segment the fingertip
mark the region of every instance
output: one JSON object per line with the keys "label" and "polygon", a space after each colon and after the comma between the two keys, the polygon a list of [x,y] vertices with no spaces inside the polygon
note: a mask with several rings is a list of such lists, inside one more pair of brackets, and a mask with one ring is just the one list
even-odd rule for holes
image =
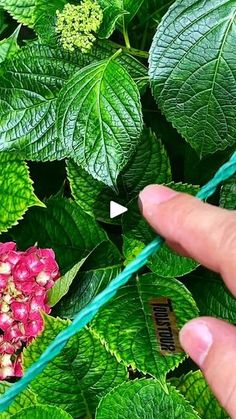
{"label": "fingertip", "polygon": [[162,185],[157,185],[153,184],[155,185],[150,185],[146,187],[140,192],[139,196],[139,200],[142,210],[143,211],[147,209],[147,210],[154,206],[155,207],[160,204],[164,202],[166,202],[177,195],[179,193],[166,186]]}

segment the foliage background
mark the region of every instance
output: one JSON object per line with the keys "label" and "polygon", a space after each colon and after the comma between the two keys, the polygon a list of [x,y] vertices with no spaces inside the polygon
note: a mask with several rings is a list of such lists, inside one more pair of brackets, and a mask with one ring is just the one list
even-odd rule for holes
{"label": "foliage background", "polygon": [[[45,331],[24,352],[25,369],[34,362],[51,340],[73,317],[84,306],[153,238],[154,234],[141,217],[137,207],[137,194],[148,183],[163,183],[179,190],[194,194],[230,156],[235,147],[235,86],[236,66],[233,51],[235,43],[235,1],[187,1],[137,0],[99,1],[105,18],[90,53],[83,54],[77,49],[72,52],[64,50],[55,31],[57,9],[62,10],[66,1],[56,0],[0,0],[0,91],[0,219],[1,241],[15,240],[19,248],[25,249],[37,242],[40,247],[53,247],[63,276],[49,295],[49,300],[54,307],[52,316],[45,316]],[[171,298],[179,327],[198,314],[219,316],[235,324],[236,302],[226,289],[219,277],[198,266],[195,262],[177,255],[164,246],[150,261],[146,269],[139,273],[98,315],[92,323],[67,344],[66,348],[1,417],[78,418],[82,417],[113,418],[123,417],[204,418],[227,418],[226,414],[213,397],[202,375],[183,354],[161,356],[148,303],[152,297],[165,296]],[[231,178],[213,198],[211,202],[235,210],[235,178]],[[114,200],[129,207],[128,213],[112,221],[109,217],[109,200]],[[2,394],[11,383],[0,384]]]}

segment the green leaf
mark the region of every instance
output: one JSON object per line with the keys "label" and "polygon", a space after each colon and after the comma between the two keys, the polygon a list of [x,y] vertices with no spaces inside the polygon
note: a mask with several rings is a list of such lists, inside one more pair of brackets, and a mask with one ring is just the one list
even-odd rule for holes
{"label": "green leaf", "polygon": [[212,155],[205,156],[204,158],[200,158],[197,154],[195,150],[191,148],[188,144],[185,144],[184,173],[184,179],[187,183],[203,185],[207,183],[215,174],[218,170],[226,161],[230,159],[234,150],[232,148],[228,148],[225,150],[214,153],[214,158],[212,158]]}
{"label": "green leaf", "polygon": [[86,212],[100,221],[111,224],[120,224],[120,219],[111,220],[110,215],[110,200],[117,201],[117,196],[112,189],[104,185],[104,183],[97,181],[82,168],[76,164],[72,159],[67,162],[67,173],[70,184],[72,195],[79,206]]}
{"label": "green leaf", "polygon": [[236,303],[235,299],[226,287],[223,282],[220,276],[211,272],[206,270],[202,271],[192,274],[188,282],[188,287],[193,295],[194,298],[200,311],[200,314],[206,316],[218,317],[228,321],[234,324],[236,323]]}
{"label": "green leaf", "polygon": [[135,259],[141,252],[144,248],[145,246],[146,245],[138,240],[137,240],[124,236],[123,237],[123,253],[126,259],[125,261],[125,265],[127,265]]}
{"label": "green leaf", "polygon": [[152,45],[150,59],[150,75],[153,93],[162,111],[166,117],[199,154],[200,156],[224,149],[228,146],[235,144],[236,126],[234,115],[236,111],[236,66],[231,46],[236,42],[235,20],[236,14],[234,0],[217,0],[213,2],[202,0],[187,0],[174,4],[164,18],[159,26]]}
{"label": "green leaf", "polygon": [[128,23],[132,20],[137,13],[144,1],[145,0],[116,0],[128,13],[129,11],[129,16],[125,18],[125,21]]}
{"label": "green leaf", "polygon": [[[103,396],[115,386],[125,381],[127,376],[125,367],[118,363],[114,357],[102,346],[99,340],[92,332],[85,328],[69,341],[65,348],[32,383],[32,388],[37,394],[39,402],[54,405],[65,410],[74,417],[86,416],[91,418],[99,401]],[[24,365],[27,369],[41,354],[58,333],[67,326],[70,322],[48,316],[45,316],[45,328],[42,334],[34,340],[32,344],[24,351]]]}
{"label": "green leaf", "polygon": [[104,4],[104,0],[99,0],[99,4],[100,4],[103,10],[103,19],[102,24],[98,32],[99,39],[100,38],[108,38],[111,36],[115,29],[117,21],[124,16],[129,13],[117,7],[112,4],[106,4],[107,2],[105,1],[105,7]]}
{"label": "green leaf", "polygon": [[[113,7],[115,7],[126,12],[128,12],[127,16],[124,16],[124,19],[126,23],[129,23],[137,13],[141,6],[144,0],[114,0],[113,3]],[[99,0],[99,2],[103,8],[107,7],[110,5],[110,1],[108,0]]]}
{"label": "green leaf", "polygon": [[11,419],[33,419],[31,418],[38,419],[72,419],[72,416],[65,411],[55,406],[45,405],[35,405],[37,406],[27,408],[22,410],[15,414],[11,416]]}
{"label": "green leaf", "polygon": [[75,71],[79,69],[81,64],[78,58],[58,49],[49,48],[39,44],[33,43],[22,49],[20,53],[13,59],[3,64],[0,79],[1,84],[0,91],[0,117],[1,121],[0,132],[0,150],[16,150],[20,152],[23,157],[32,160],[47,160],[58,159],[64,156],[63,151],[58,141],[55,126],[55,102],[59,91],[65,82]]}
{"label": "green leaf", "polygon": [[171,181],[171,174],[170,163],[165,150],[161,143],[151,131],[145,128],[142,135],[137,150],[131,160],[125,168],[118,178],[118,184],[119,194],[114,193],[114,191],[104,185],[103,183],[96,180],[72,160],[69,160],[67,164],[67,172],[73,196],[76,202],[88,213],[100,221],[110,224],[121,224],[121,216],[111,220],[109,208],[110,206],[110,201],[117,201],[122,205],[126,206],[132,196],[136,196],[138,192],[151,183],[162,183]]}
{"label": "green leaf", "polygon": [[165,244],[149,259],[148,265],[150,270],[159,275],[161,275],[167,278],[180,277],[185,275],[195,270],[199,265],[197,262],[190,258],[181,256],[176,253]]}
{"label": "green leaf", "polygon": [[57,308],[57,314],[62,317],[65,318],[73,319],[78,312],[83,308],[99,293],[109,284],[111,280],[115,278],[121,271],[121,265],[117,265],[109,267],[102,268],[91,271],[85,272],[81,272],[77,275],[76,282],[72,286],[68,294],[62,300]]}
{"label": "green leaf", "polygon": [[[182,276],[194,270],[198,265],[198,263],[189,258],[181,256],[171,250],[165,244],[149,259],[148,266],[152,271],[161,276],[169,278]],[[130,252],[132,253],[137,245],[135,242],[139,241],[141,247],[141,243],[147,244],[155,238],[156,234],[150,227],[141,215],[138,206],[136,197],[128,206],[129,210],[122,218],[124,235],[130,240]],[[188,193],[194,195],[198,192],[199,188],[198,186],[184,184],[172,182],[166,185],[178,191]]]}
{"label": "green leaf", "polygon": [[0,0],[0,6],[1,6],[15,19],[20,23],[22,23],[30,27],[33,27],[34,21],[34,14],[35,10],[36,0]]}
{"label": "green leaf", "polygon": [[5,21],[6,20],[5,17],[5,13],[3,9],[1,7],[0,10],[0,34],[2,34],[7,27],[7,25]]}
{"label": "green leaf", "polygon": [[[15,400],[1,415],[1,417],[5,418],[9,418],[13,416],[12,415],[22,411],[22,409],[35,405],[37,402],[36,394],[29,388],[28,388],[18,395]],[[11,384],[7,382],[1,381],[0,384],[0,394],[2,395],[12,386]]]}
{"label": "green leaf", "polygon": [[151,418],[176,419],[197,419],[199,417],[192,407],[172,386],[168,385],[168,392],[165,392],[160,384],[157,380],[149,379],[143,379],[126,382],[114,389],[101,400],[96,413],[96,419],[110,419],[112,411],[112,419],[120,419],[121,417],[124,419],[136,418],[143,419]]}
{"label": "green leaf", "polygon": [[109,59],[91,65],[80,70],[65,86],[59,94],[57,120],[58,134],[65,147],[68,142],[70,145],[71,157],[89,173],[95,178],[112,187],[116,185],[117,176],[125,165],[137,147],[142,128],[142,118],[140,98],[137,87],[125,69],[113,59]]}
{"label": "green leaf", "polygon": [[46,0],[35,0],[36,4],[35,10],[34,29],[37,33],[39,35],[40,39],[45,41],[45,43],[51,43],[53,38],[56,42],[57,38],[55,30],[56,22],[56,10],[62,10],[67,2],[67,0],[54,0],[50,2]]}
{"label": "green leaf", "polygon": [[16,224],[23,216],[29,207],[36,206],[44,206],[35,195],[33,189],[33,183],[30,178],[28,168],[25,162],[20,159],[17,155],[8,153],[0,153],[0,164],[1,168],[0,177],[0,231],[3,232],[7,231],[10,227]]}
{"label": "green leaf", "polygon": [[[116,59],[117,62],[124,67],[136,83],[139,89],[140,93],[145,92],[148,85],[149,84],[148,71],[147,69],[140,61],[128,54],[122,53],[122,55],[118,56]],[[98,49],[103,56],[101,59],[108,58],[112,55],[117,51],[117,45],[110,42],[101,42],[101,41],[97,43]],[[93,49],[92,51],[97,51]],[[96,54],[98,55],[98,51]],[[98,61],[98,56],[97,59]]]}
{"label": "green leaf", "polygon": [[[48,46],[37,43],[31,43],[25,47],[12,59],[2,65],[0,76],[0,118],[1,122],[0,131],[0,150],[17,150],[25,158],[29,160],[51,160],[60,159],[69,155],[70,143],[61,144],[58,139],[55,124],[56,102],[59,92],[66,81],[80,69],[92,62],[100,60],[114,52],[114,48],[103,43],[98,44],[93,50],[93,54],[70,53],[56,46]],[[145,67],[136,60],[124,54],[117,60],[125,65],[132,77],[140,79],[146,72]],[[139,87],[143,88],[146,82],[139,80]]]}
{"label": "green leaf", "polygon": [[168,10],[173,2],[175,1],[173,0],[146,0],[142,5],[138,13],[138,17],[142,24],[148,24],[150,28],[155,28],[156,30],[157,25]]}
{"label": "green leaf", "polygon": [[190,372],[186,375],[183,376],[178,379],[171,380],[171,383],[175,385],[178,391],[180,391],[183,395],[191,404],[194,408],[199,414],[202,419],[228,419],[229,417],[220,405],[214,396],[209,387],[200,370],[194,372]]}
{"label": "green leaf", "polygon": [[236,209],[236,176],[234,176],[232,177],[224,183],[221,189],[220,198],[220,206],[227,209],[234,210]]}
{"label": "green leaf", "polygon": [[56,258],[62,273],[66,272],[70,269],[77,263],[87,256],[97,245],[107,239],[106,233],[98,226],[92,217],[82,211],[78,205],[70,199],[60,198],[51,198],[45,202],[47,207],[46,209],[34,209],[28,212],[24,219],[11,233],[17,243],[19,248],[25,249],[37,242],[40,247],[46,247],[53,248],[56,254]]}
{"label": "green leaf", "polygon": [[58,279],[52,289],[49,290],[47,296],[48,296],[47,300],[48,306],[52,307],[58,303],[68,292],[71,285],[73,281],[84,262],[85,262],[86,258],[83,258],[82,260],[75,265],[64,275]]}
{"label": "green leaf", "polygon": [[[123,262],[122,256],[116,245],[111,241],[110,240],[106,240],[98,245],[89,256],[87,260],[85,262],[83,266],[83,271],[89,271],[107,267],[108,266],[119,265]],[[120,239],[117,236],[118,240]]]}
{"label": "green leaf", "polygon": [[121,176],[124,184],[124,187],[130,196],[137,194],[146,186],[153,183],[168,183],[172,180],[170,163],[164,147],[161,142],[150,129],[145,128],[142,135],[139,145],[135,154],[124,170]]}
{"label": "green leaf", "polygon": [[20,48],[19,47],[17,43],[17,39],[19,34],[20,29],[20,25],[13,33],[11,36],[0,41],[0,63],[1,63],[7,59],[11,58],[15,53],[19,51]]}
{"label": "green leaf", "polygon": [[0,5],[15,19],[19,22],[31,28],[37,27],[39,20],[42,24],[43,19],[45,20],[50,17],[51,18],[56,14],[56,10],[62,8],[66,4],[66,0],[52,0],[50,3],[45,0],[0,0]]}
{"label": "green leaf", "polygon": [[172,300],[173,309],[176,315],[178,330],[190,319],[197,316],[198,312],[196,305],[188,290],[179,282],[174,279],[171,280],[159,277],[153,273],[149,273],[132,279],[129,284],[121,288],[114,299],[104,307],[100,311],[92,323],[92,330],[94,330],[106,347],[127,365],[131,365],[133,369],[137,369],[142,372],[150,374],[159,379],[163,380],[167,372],[174,368],[184,359],[185,355],[181,353],[163,355],[160,351],[160,346],[156,335],[155,326],[152,316],[151,300],[161,297],[167,297]]}

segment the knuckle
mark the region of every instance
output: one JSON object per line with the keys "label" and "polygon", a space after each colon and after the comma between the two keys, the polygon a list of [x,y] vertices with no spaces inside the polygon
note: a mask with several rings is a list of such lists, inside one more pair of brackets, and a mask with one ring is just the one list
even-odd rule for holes
{"label": "knuckle", "polygon": [[222,403],[223,408],[228,412],[233,414],[232,409],[234,410],[234,414],[231,415],[232,419],[234,419],[236,418],[235,413],[236,415],[235,408],[236,390],[236,380],[234,380],[228,387],[223,396]]}
{"label": "knuckle", "polygon": [[[176,205],[173,209],[173,213],[172,224],[173,226],[176,230],[176,234],[180,236],[180,240],[183,232],[184,233],[187,231],[191,231],[194,226],[196,225],[195,221],[198,210],[198,203],[194,198],[194,201],[192,197],[180,196],[179,199],[179,205]],[[178,204],[177,201],[176,204]]]}
{"label": "knuckle", "polygon": [[218,239],[219,246],[223,253],[223,256],[236,256],[236,211],[235,213],[229,214],[229,216],[224,221],[222,225],[222,228],[218,231],[222,232],[220,234],[219,241]]}

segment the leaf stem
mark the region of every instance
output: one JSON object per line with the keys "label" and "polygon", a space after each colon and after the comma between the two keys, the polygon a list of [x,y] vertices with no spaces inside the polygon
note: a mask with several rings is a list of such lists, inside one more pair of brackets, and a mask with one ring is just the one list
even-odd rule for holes
{"label": "leaf stem", "polygon": [[112,60],[116,59],[122,52],[122,48],[119,48],[114,54],[111,58],[112,58]]}
{"label": "leaf stem", "polygon": [[146,80],[149,81],[149,76],[145,76],[141,77],[133,78],[133,80],[137,82],[138,81]]}
{"label": "leaf stem", "polygon": [[129,49],[131,48],[129,37],[128,31],[125,23],[125,18],[123,15],[123,34],[125,42],[126,48]]}
{"label": "leaf stem", "polygon": [[149,52],[133,48],[128,48],[119,44],[109,40],[108,42],[114,47],[121,49],[122,49],[123,52],[134,56],[146,59],[150,58],[149,57]]}

